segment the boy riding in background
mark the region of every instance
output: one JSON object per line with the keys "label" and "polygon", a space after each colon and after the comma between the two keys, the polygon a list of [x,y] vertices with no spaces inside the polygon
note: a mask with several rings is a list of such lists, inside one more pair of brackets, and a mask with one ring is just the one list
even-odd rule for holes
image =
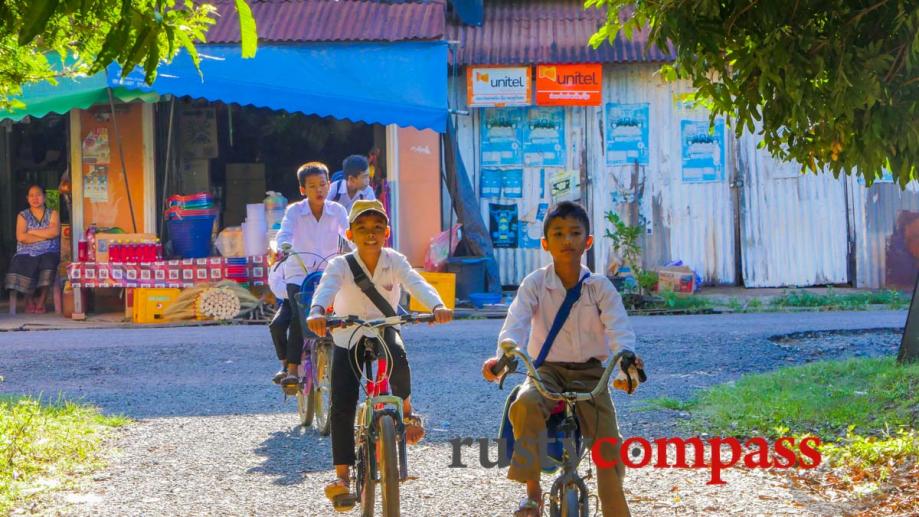
{"label": "boy riding in background", "polygon": [[[587,211],[577,203],[562,202],[550,210],[545,219],[542,246],[552,257],[552,264],[531,273],[521,283],[499,335],[499,341],[527,342],[526,351],[531,359],[537,358],[546,344],[549,348],[541,365],[536,365],[546,387],[553,391],[591,391],[604,373],[603,361],[613,356],[621,349],[634,350],[635,338],[619,293],[605,276],[593,274],[581,264],[582,257],[593,243]],[[523,500],[514,515],[518,517],[539,517],[542,508],[541,465],[538,443],[547,433],[546,421],[556,403],[543,397],[530,380],[526,380],[508,411],[516,443],[507,478],[526,484],[527,498]],[[577,403],[576,410],[582,435],[589,440],[611,437],[621,441],[614,406],[606,390],[598,400]],[[630,515],[623,489],[624,466],[619,462],[612,468],[598,468],[597,485],[603,513],[606,517]],[[567,293],[576,295],[580,294],[553,341],[545,343]],[[619,447],[604,440],[600,452],[604,458],[619,458]],[[495,381],[500,377],[490,372],[498,358],[489,358],[483,365],[482,373],[486,380]],[[636,367],[643,368],[642,360],[636,357]]]}
{"label": "boy riding in background", "polygon": [[329,193],[329,198],[345,207],[348,212],[356,200],[374,200],[375,196],[373,189],[369,186],[370,180],[369,162],[367,158],[361,155],[351,155],[343,160],[342,169],[342,177],[332,182]]}
{"label": "boy riding in background", "polygon": [[[309,330],[322,337],[326,332],[325,308],[333,304],[335,314],[343,317],[353,315],[365,321],[396,313],[402,286],[432,310],[436,323],[446,323],[452,319],[452,311],[445,307],[437,291],[413,269],[405,256],[384,245],[390,234],[389,221],[382,204],[375,200],[358,200],[353,205],[349,216],[350,226],[346,234],[356,247],[354,252],[333,259],[329,264],[316,290],[308,321]],[[361,382],[355,372],[361,372],[364,364],[353,364],[351,348],[375,334],[363,328],[343,328],[332,330],[334,346],[331,375],[332,384],[330,415],[333,460],[337,478],[325,487],[325,493],[337,510],[345,511],[354,505],[355,497],[350,492],[350,470],[356,459],[353,429]],[[402,397],[406,443],[415,444],[425,435],[420,418],[412,414],[411,397],[411,375],[403,342],[397,328],[384,334],[392,359],[390,382],[393,395]],[[374,303],[360,286],[367,278],[379,294],[379,303],[388,303],[389,307],[380,307]]]}
{"label": "boy riding in background", "polygon": [[328,200],[329,188],[328,168],[321,162],[308,162],[298,168],[297,177],[301,193],[306,199],[289,205],[285,212],[276,239],[280,251],[287,256],[282,265],[284,278],[286,282],[287,300],[292,316],[290,320],[290,331],[286,346],[286,375],[280,376],[279,382],[287,394],[295,393],[299,381],[298,372],[303,346],[303,331],[296,311],[300,310],[296,297],[307,274],[313,271],[325,269],[328,261],[341,252],[348,227],[348,212],[339,204]]}

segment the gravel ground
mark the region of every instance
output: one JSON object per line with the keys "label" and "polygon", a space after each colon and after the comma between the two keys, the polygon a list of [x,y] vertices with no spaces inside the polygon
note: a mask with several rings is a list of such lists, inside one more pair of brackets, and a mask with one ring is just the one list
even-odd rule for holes
{"label": "gravel ground", "polygon": [[[329,441],[295,426],[295,401],[285,401],[268,381],[276,366],[266,328],[253,326],[220,327],[0,333],[0,392],[82,397],[109,412],[126,414],[138,421],[114,435],[108,467],[81,482],[79,489],[46,497],[19,513],[70,515],[332,515],[320,486],[331,477]],[[750,314],[632,318],[651,381],[630,398],[618,391],[614,396],[623,435],[653,437],[679,433],[677,413],[641,408],[646,399],[664,396],[685,399],[701,388],[781,366],[835,357],[894,354],[900,338],[895,330],[904,326],[906,312]],[[505,471],[478,467],[478,449],[464,449],[463,460],[470,468],[451,469],[451,438],[493,436],[506,392],[482,381],[478,373],[482,359],[492,353],[500,320],[466,320],[439,327],[413,327],[405,330],[413,372],[416,407],[428,417],[428,439],[410,451],[410,480],[402,487],[404,515],[509,515],[523,492],[504,478]],[[840,515],[850,502],[832,501],[795,489],[784,475],[735,468],[725,473],[726,486],[707,486],[708,471],[637,469],[627,474],[627,494],[635,515],[736,514]]]}

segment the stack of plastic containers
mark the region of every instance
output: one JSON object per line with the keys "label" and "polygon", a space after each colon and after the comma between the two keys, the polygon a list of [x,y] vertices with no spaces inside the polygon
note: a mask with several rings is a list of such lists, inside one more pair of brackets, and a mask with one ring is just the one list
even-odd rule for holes
{"label": "stack of plastic containers", "polygon": [[167,203],[166,216],[169,233],[175,254],[183,258],[196,258],[209,257],[211,250],[213,226],[217,215],[217,209],[212,195],[208,191],[184,196],[178,195],[170,197]]}

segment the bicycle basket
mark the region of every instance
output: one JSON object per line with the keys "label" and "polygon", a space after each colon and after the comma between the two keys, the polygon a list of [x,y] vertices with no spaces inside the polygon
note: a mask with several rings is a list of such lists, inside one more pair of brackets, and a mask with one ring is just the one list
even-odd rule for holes
{"label": "bicycle basket", "polygon": [[312,304],[312,300],[322,276],[322,271],[316,271],[308,274],[301,285],[300,292],[296,295],[297,309],[297,315],[300,323],[304,338],[315,338],[317,337],[309,331],[306,323]]}

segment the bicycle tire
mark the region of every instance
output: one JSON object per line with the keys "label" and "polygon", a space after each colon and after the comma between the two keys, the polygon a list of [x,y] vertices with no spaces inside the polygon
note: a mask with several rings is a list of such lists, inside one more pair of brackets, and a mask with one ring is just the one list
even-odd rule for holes
{"label": "bicycle tire", "polygon": [[377,419],[378,444],[381,452],[378,457],[382,500],[382,517],[400,517],[399,484],[399,467],[397,455],[397,446],[395,424],[391,416],[385,415]]}
{"label": "bicycle tire", "polygon": [[580,479],[577,483],[571,482],[562,484],[561,480],[557,480],[551,488],[549,513],[550,517],[588,517],[589,513],[589,501],[586,487]]}
{"label": "bicycle tire", "polygon": [[360,491],[359,500],[361,507],[361,513],[362,517],[373,517],[375,509],[375,487],[374,474],[371,468],[371,458],[374,453],[371,446],[365,444],[360,448],[359,463],[357,466],[357,480]]}
{"label": "bicycle tire", "polygon": [[319,340],[312,352],[312,362],[316,378],[313,384],[314,410],[314,419],[315,427],[321,436],[328,436],[330,432],[330,422],[329,415],[331,400],[332,377],[331,368],[331,358],[334,344],[324,340]]}
{"label": "bicycle tire", "polygon": [[299,421],[300,425],[306,427],[310,427],[314,418],[314,395],[304,393],[306,388],[298,386],[297,394],[296,395]]}

